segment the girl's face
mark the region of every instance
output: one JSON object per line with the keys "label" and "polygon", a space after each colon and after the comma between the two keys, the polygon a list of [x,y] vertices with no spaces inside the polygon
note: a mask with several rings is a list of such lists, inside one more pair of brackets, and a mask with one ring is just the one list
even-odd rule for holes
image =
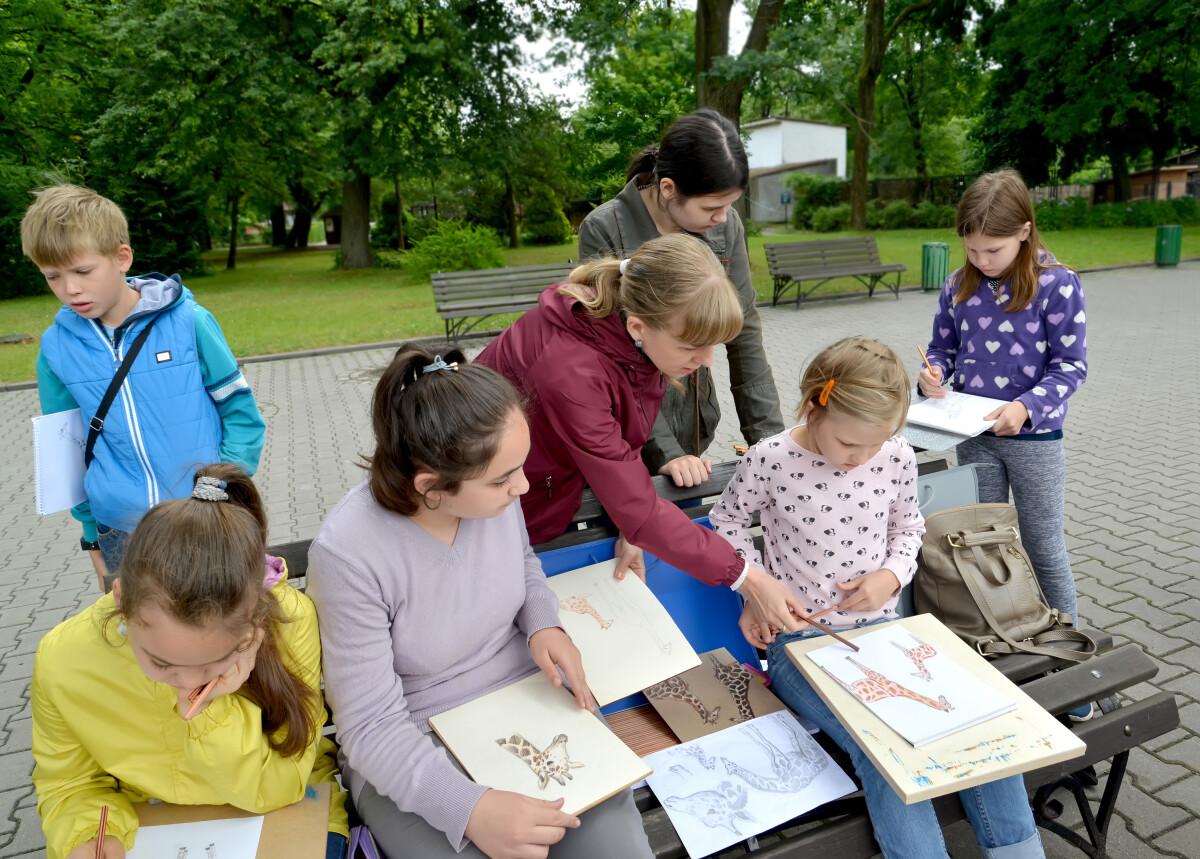
{"label": "girl's face", "polygon": [[428,493],[428,501],[438,512],[468,519],[484,519],[498,516],[530,488],[522,467],[530,451],[530,436],[527,422],[523,414],[514,410],[511,414],[494,458],[480,475],[462,481],[457,492],[453,494],[435,490]]}
{"label": "girl's face", "polygon": [[1027,221],[1017,235],[1006,237],[998,237],[982,235],[967,235],[962,238],[968,261],[989,278],[1002,278],[1008,274],[1019,253],[1022,243],[1028,239],[1032,225]]}
{"label": "girl's face", "polygon": [[200,628],[180,621],[151,600],[141,607],[136,618],[128,618],[126,622],[127,639],[143,672],[153,681],[169,685],[182,692],[189,694],[198,687],[227,672],[235,663],[240,651],[251,643],[252,635],[241,639],[222,623],[214,622]]}
{"label": "girl's face", "polygon": [[743,191],[737,188],[717,193],[687,197],[680,196],[672,180],[664,179],[660,184],[660,192],[666,204],[668,214],[680,230],[693,233],[702,233],[725,222],[731,205],[741,197]]}
{"label": "girl's face", "polygon": [[669,378],[678,379],[686,376],[701,366],[711,367],[714,361],[715,347],[711,345],[700,347],[686,343],[670,330],[654,329],[638,317],[630,315],[627,319],[627,329],[631,337],[636,341],[640,340],[642,350],[659,371]]}
{"label": "girl's face", "polygon": [[885,442],[896,433],[893,429],[869,423],[856,418],[822,409],[809,404],[806,411],[809,442],[816,446],[819,453],[840,470],[849,471],[871,460],[880,450]]}

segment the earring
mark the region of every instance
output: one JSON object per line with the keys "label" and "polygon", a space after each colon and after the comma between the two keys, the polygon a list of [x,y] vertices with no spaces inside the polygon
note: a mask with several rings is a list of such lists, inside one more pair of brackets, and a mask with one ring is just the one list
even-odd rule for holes
{"label": "earring", "polygon": [[636,348],[641,349],[643,344],[643,340],[639,339],[635,341]]}

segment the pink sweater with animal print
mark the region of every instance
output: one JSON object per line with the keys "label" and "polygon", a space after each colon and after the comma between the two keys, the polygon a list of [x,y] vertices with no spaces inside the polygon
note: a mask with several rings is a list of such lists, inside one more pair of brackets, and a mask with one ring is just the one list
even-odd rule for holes
{"label": "pink sweater with animal print", "polygon": [[[895,573],[902,586],[912,579],[925,526],[917,501],[917,465],[912,447],[901,436],[888,439],[873,459],[855,469],[844,471],[797,444],[789,431],[764,439],[746,452],[721,498],[709,514],[710,522],[751,564],[762,566],[750,529],[753,512],[759,512],[764,535],[764,568],[787,586],[813,613],[841,602],[843,594],[835,585],[884,568]],[[834,612],[816,621],[837,630],[895,616],[899,590],[878,612]]]}

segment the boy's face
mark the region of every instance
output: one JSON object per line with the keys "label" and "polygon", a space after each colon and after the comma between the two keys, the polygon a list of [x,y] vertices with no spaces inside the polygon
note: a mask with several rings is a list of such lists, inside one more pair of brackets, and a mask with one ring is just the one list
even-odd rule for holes
{"label": "boy's face", "polygon": [[77,254],[66,265],[39,267],[53,293],[66,306],[86,319],[97,319],[105,325],[115,327],[122,323],[136,304],[140,296],[138,292],[130,288],[125,279],[125,274],[132,265],[132,249],[127,245],[121,245],[113,256],[92,252]]}

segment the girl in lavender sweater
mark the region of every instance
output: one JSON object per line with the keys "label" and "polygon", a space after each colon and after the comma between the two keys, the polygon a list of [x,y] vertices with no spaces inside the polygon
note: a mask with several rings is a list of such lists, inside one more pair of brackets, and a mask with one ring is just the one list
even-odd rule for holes
{"label": "girl in lavender sweater", "polygon": [[[759,442],[744,455],[722,497],[710,513],[711,524],[751,564],[761,564],[751,533],[753,513],[759,512],[763,532],[765,569],[792,591],[811,612],[834,609],[812,622],[842,630],[893,619],[901,587],[912,578],[924,528],[916,496],[917,467],[913,449],[895,434],[905,421],[909,399],[909,377],[893,351],[880,342],[854,337],[833,344],[812,361],[801,380],[800,426]],[[766,650],[773,688],[791,710],[812,720],[851,757],[863,788],[876,839],[887,859],[928,859],[948,856],[931,801],[906,805],[786,655],[785,645],[821,633],[808,623],[795,633],[783,633],[763,621],[748,602],[738,624],[749,642]],[[993,859],[1037,859],[1044,856],[1021,775],[966,789],[959,794],[984,856]]]}
{"label": "girl in lavender sweater", "polygon": [[369,478],[344,497],[329,515],[310,549],[308,592],[319,609],[326,694],[337,726],[344,777],[359,813],[387,857],[564,857],[651,856],[639,815],[628,790],[586,812],[584,819],[561,812],[561,804],[494,789],[472,782],[430,731],[428,718],[543,670],[557,686],[561,667],[581,708],[595,709],[576,648],[558,624],[558,603],[530,546],[518,500],[529,487],[522,468],[530,447],[528,427],[516,391],[502,376],[450,349],[438,357],[421,346],[402,346],[380,379],[372,402],[375,454],[367,459]]}
{"label": "girl in lavender sweater", "polygon": [[996,421],[990,431],[957,445],[958,464],[977,463],[981,502],[1007,503],[1011,487],[1023,541],[1049,605],[1074,619],[1077,615],[1076,589],[1064,537],[1065,465],[1063,430],[1068,398],[1083,384],[1087,373],[1085,304],[1080,278],[1041,246],[1029,193],[1020,176],[1010,169],[983,175],[966,190],[957,209],[956,228],[967,254],[966,264],[949,276],[940,295],[927,356],[934,372],[923,368],[918,381],[922,395],[937,398],[945,397],[944,381],[955,390],[1010,401],[987,417]]}

